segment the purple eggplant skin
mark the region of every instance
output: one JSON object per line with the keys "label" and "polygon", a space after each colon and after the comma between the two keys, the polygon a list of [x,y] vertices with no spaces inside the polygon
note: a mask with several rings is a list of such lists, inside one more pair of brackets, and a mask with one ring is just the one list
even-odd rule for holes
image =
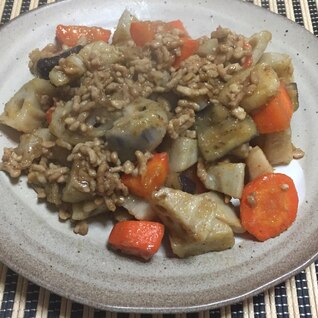
{"label": "purple eggplant skin", "polygon": [[36,68],[37,73],[40,78],[48,80],[50,71],[57,65],[58,65],[59,61],[61,58],[65,58],[71,55],[72,54],[77,54],[83,47],[82,45],[78,45],[62,52],[60,54],[52,56],[53,57],[40,58],[37,63]]}

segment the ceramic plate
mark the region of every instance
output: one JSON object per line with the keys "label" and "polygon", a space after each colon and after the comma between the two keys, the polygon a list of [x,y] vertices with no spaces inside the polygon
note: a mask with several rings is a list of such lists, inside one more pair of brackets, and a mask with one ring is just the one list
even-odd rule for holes
{"label": "ceramic plate", "polygon": [[[103,309],[130,312],[165,312],[196,311],[237,302],[284,280],[299,271],[313,261],[318,251],[318,225],[317,194],[318,154],[317,150],[318,92],[316,85],[318,81],[318,40],[298,25],[258,7],[240,1],[228,0],[219,1],[147,0],[124,1],[94,0],[69,0],[50,5],[21,16],[1,29],[0,34],[2,43],[0,73],[0,107],[3,108],[5,103],[24,82],[31,78],[27,67],[29,51],[37,47],[42,47],[54,39],[55,27],[58,23],[71,24],[96,25],[112,28],[125,8],[143,19],[182,20],[193,37],[208,34],[220,24],[246,35],[265,29],[272,31],[273,37],[269,50],[288,53],[292,57],[295,68],[295,76],[300,94],[300,108],[295,115],[292,126],[294,144],[307,152],[305,157],[283,169],[294,178],[300,194],[300,205],[297,220],[291,228],[278,237],[262,243],[242,239],[230,250],[185,259],[169,258],[161,250],[148,264],[113,253],[106,248],[110,223],[93,221],[88,236],[82,237],[74,234],[67,223],[59,223],[56,214],[37,202],[35,193],[27,186],[25,180],[13,183],[4,173],[0,174],[0,192],[1,198],[0,213],[0,259],[11,268],[36,283],[54,292],[79,302]],[[14,145],[18,138],[11,130],[2,129],[0,147]]]}

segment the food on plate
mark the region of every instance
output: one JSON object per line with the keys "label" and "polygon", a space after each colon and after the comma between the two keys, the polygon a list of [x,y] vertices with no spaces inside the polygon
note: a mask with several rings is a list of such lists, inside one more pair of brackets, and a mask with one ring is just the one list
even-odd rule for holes
{"label": "food on plate", "polygon": [[248,183],[245,187],[241,198],[240,211],[240,215],[243,227],[258,239],[262,241],[276,236],[288,228],[294,221],[296,217],[298,206],[298,197],[296,189],[292,179],[284,174],[278,173],[270,173],[266,174],[262,174]]}
{"label": "food on plate", "polygon": [[293,145],[290,125],[293,114],[299,106],[297,85],[294,81],[292,60],[286,53],[265,52],[272,36],[268,30],[245,36],[223,27],[219,26],[209,35],[193,38],[180,20],[168,21],[140,21],[128,11],[124,11],[113,34],[107,29],[93,26],[57,25],[56,30],[56,42],[31,52],[29,67],[34,78],[23,85],[7,103],[0,117],[0,123],[11,127],[21,134],[17,147],[5,148],[0,168],[15,179],[25,173],[29,185],[36,191],[38,198],[56,206],[60,220],[70,220],[75,233],[87,235],[89,219],[99,214],[112,219],[115,224],[108,239],[109,247],[148,260],[159,250],[164,233],[168,236],[173,253],[180,258],[231,248],[235,243],[235,235],[247,231],[256,239],[261,241],[277,236],[289,227],[295,219],[298,206],[298,195],[292,180],[285,175],[274,172],[277,165],[287,165],[295,158],[300,158],[305,154]]}
{"label": "food on plate", "polygon": [[144,260],[148,260],[157,252],[160,247],[161,242],[163,238],[164,232],[164,225],[158,222],[148,221],[126,220],[128,221],[122,221],[115,224],[110,234],[109,239],[109,243],[112,248],[119,250],[127,254],[137,256],[143,258]]}

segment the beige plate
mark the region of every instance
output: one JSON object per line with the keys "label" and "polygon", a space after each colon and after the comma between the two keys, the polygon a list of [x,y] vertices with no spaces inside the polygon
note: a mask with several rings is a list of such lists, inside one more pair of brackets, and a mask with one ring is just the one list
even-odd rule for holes
{"label": "beige plate", "polygon": [[[0,208],[0,259],[14,270],[36,283],[73,300],[104,309],[131,312],[172,312],[201,310],[236,302],[261,291],[291,276],[314,260],[318,250],[317,168],[318,164],[317,147],[318,96],[316,84],[318,80],[318,41],[314,36],[299,26],[281,17],[249,4],[232,0],[214,1],[152,0],[118,1],[100,0],[69,0],[50,5],[21,16],[1,29],[0,102],[1,107],[25,81],[31,77],[27,69],[28,52],[53,40],[55,27],[58,23],[92,25],[114,27],[123,10],[127,8],[142,19],[182,20],[193,37],[208,34],[219,25],[226,26],[246,35],[265,29],[273,32],[272,50],[289,53],[293,58],[296,78],[300,93],[300,107],[293,121],[293,142],[306,151],[306,157],[298,162],[294,162],[284,170],[293,177],[300,192],[301,201],[297,221],[290,229],[277,238],[261,243],[246,239],[240,239],[233,249],[217,253],[211,253],[183,260],[167,257],[164,248],[148,264],[117,255],[106,248],[107,237],[110,226],[107,222],[93,222],[88,237],[75,236],[67,224],[59,223],[56,214],[47,210],[45,205],[36,203],[36,194],[27,187],[25,180],[13,184],[5,174],[0,174],[0,193],[2,201]],[[1,137],[1,147],[14,144],[18,137],[10,130],[3,130]]]}

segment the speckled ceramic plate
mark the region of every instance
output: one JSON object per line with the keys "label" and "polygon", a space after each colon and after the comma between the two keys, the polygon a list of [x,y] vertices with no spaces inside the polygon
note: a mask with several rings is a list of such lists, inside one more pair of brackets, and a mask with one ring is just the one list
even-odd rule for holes
{"label": "speckled ceramic plate", "polygon": [[[297,220],[290,229],[277,238],[261,243],[242,238],[231,250],[184,259],[168,258],[163,248],[150,262],[145,263],[117,255],[106,248],[109,226],[106,222],[92,222],[88,237],[75,236],[67,223],[59,223],[56,214],[37,202],[35,193],[26,186],[25,179],[14,184],[4,173],[0,174],[0,193],[1,197],[0,212],[0,259],[13,269],[36,283],[64,296],[92,306],[110,310],[132,312],[172,312],[201,310],[236,302],[261,291],[291,276],[314,260],[318,250],[318,221],[317,196],[318,184],[317,151],[318,91],[316,86],[318,81],[318,42],[316,38],[299,26],[281,17],[249,4],[233,0],[214,1],[152,0],[118,1],[100,0],[68,0],[45,7],[22,16],[1,29],[0,102],[1,107],[30,76],[27,66],[28,52],[53,40],[55,27],[57,23],[95,25],[114,27],[123,10],[127,8],[142,19],[183,20],[193,37],[209,33],[219,25],[226,26],[246,35],[265,29],[270,30],[273,35],[270,50],[290,53],[295,66],[295,75],[300,93],[300,107],[292,122],[294,143],[306,151],[305,158],[283,169],[294,178],[300,194],[300,205]],[[0,140],[2,148],[17,142],[17,136],[10,130],[2,129]]]}

